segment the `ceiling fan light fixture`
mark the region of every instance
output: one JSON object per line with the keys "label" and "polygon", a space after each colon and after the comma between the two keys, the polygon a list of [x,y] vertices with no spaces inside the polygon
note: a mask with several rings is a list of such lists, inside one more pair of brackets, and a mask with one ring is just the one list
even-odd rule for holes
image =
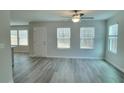
{"label": "ceiling fan light fixture", "polygon": [[73,22],[75,23],[80,21],[80,16],[73,16],[72,19]]}

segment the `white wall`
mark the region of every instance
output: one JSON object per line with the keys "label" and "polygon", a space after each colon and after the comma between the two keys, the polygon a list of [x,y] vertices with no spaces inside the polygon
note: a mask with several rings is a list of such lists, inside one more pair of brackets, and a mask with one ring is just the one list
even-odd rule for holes
{"label": "white wall", "polygon": [[[14,48],[14,52],[18,52],[27,53],[29,52],[29,46],[16,46],[18,47]],[[11,25],[11,30],[18,30],[29,29],[28,26],[29,25],[13,25],[12,27]]]}
{"label": "white wall", "polygon": [[105,59],[119,69],[124,72],[124,12],[122,11],[121,10],[118,14],[111,18],[107,21],[107,29],[108,27],[108,26],[113,24],[118,23],[118,27],[119,25],[118,30],[118,45],[116,46],[118,46],[117,50],[117,54],[114,54],[108,51],[107,46],[107,41],[109,40],[106,40],[106,54]]}
{"label": "white wall", "polygon": [[10,19],[9,18],[9,11],[4,11],[0,10],[0,82],[10,82],[14,81],[12,79],[12,71],[11,56],[11,51],[10,44],[10,40],[9,36],[10,38],[9,34],[10,34],[9,32],[10,28],[9,23]]}
{"label": "white wall", "polygon": [[[31,42],[33,38],[32,31],[34,26],[35,27],[40,27],[38,26],[46,27],[47,33],[47,42],[48,40],[47,44],[48,48],[47,46],[47,56],[50,57],[68,57],[85,58],[93,58],[100,59],[104,58],[104,49],[105,33],[105,22],[103,21],[85,21],[85,20],[80,23],[64,22],[31,22],[30,25],[30,54],[34,55],[33,54],[33,49],[32,42]],[[93,45],[95,45],[93,50],[88,50],[80,49],[80,27],[89,27],[87,26],[95,27],[96,33],[95,44]],[[57,27],[70,27],[71,29],[71,48],[69,49],[57,49],[57,44],[56,40],[57,41],[56,37]]]}

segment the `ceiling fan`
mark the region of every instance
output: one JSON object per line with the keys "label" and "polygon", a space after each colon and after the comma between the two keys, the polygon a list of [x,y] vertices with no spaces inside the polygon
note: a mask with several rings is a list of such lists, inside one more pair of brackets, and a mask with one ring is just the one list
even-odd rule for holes
{"label": "ceiling fan", "polygon": [[73,11],[74,13],[71,18],[72,18],[73,23],[74,22],[78,22],[83,19],[95,19],[92,17],[84,17],[84,12],[83,14],[81,10],[75,10]]}

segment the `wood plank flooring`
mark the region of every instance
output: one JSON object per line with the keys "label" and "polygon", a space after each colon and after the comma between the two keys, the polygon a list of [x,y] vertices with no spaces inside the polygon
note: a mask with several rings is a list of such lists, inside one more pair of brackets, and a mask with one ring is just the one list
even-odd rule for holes
{"label": "wood plank flooring", "polygon": [[124,82],[124,74],[116,69],[106,62],[105,62],[101,60],[92,60],[80,59],[76,59],[52,58],[31,58],[26,54],[15,54],[15,58],[14,75],[14,82],[17,83],[120,83]]}

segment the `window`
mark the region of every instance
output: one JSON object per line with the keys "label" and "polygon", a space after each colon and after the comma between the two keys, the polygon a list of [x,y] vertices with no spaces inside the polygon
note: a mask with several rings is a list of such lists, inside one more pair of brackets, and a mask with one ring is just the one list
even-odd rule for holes
{"label": "window", "polygon": [[28,31],[26,30],[19,30],[19,45],[22,45],[27,46],[28,44]]}
{"label": "window", "polygon": [[28,30],[11,30],[11,45],[15,45],[24,46],[28,46]]}
{"label": "window", "polygon": [[11,45],[18,45],[17,34],[17,30],[11,30]]}
{"label": "window", "polygon": [[117,38],[118,34],[118,24],[115,24],[110,26],[109,27],[108,40],[108,50],[113,53],[117,53],[117,40],[118,36]]}
{"label": "window", "polygon": [[70,39],[71,35],[69,34],[71,34],[70,29],[71,28],[57,28],[57,48],[70,48]]}
{"label": "window", "polygon": [[94,44],[95,32],[95,28],[93,27],[83,27],[81,28],[80,29],[80,48],[83,49],[93,49]]}

